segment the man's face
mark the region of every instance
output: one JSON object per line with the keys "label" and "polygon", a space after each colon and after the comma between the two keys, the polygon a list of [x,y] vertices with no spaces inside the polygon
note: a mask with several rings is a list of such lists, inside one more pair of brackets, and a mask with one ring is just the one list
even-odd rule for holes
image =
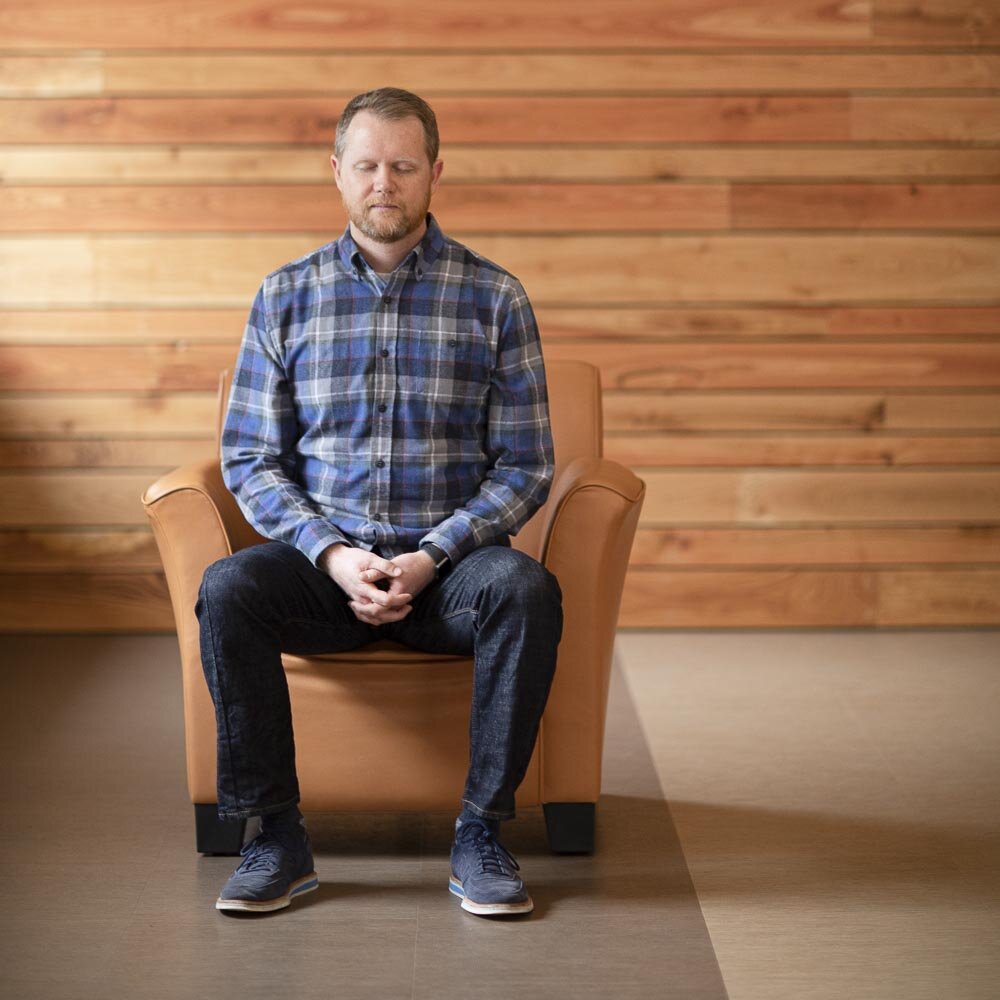
{"label": "man's face", "polygon": [[436,189],[443,164],[440,160],[432,166],[427,156],[422,125],[415,116],[393,121],[382,120],[366,110],[354,116],[348,129],[342,158],[330,157],[336,180],[345,207],[353,227],[375,242],[390,244],[402,240],[423,227],[432,194]]}

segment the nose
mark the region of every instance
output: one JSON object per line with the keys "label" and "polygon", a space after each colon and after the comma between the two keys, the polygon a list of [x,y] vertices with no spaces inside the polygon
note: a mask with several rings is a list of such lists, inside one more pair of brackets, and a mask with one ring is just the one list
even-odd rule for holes
{"label": "nose", "polygon": [[379,191],[387,191],[393,189],[393,181],[391,171],[388,165],[382,164],[377,167],[374,182],[375,189]]}

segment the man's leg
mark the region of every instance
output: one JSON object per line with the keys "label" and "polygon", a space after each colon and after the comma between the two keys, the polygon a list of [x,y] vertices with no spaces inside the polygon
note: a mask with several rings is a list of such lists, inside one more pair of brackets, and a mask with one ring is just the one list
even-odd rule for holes
{"label": "man's leg", "polygon": [[434,652],[473,653],[475,665],[470,724],[470,761],[453,854],[453,891],[463,896],[463,907],[479,913],[527,912],[532,905],[516,873],[517,865],[496,839],[499,822],[515,816],[515,789],[520,785],[531,756],[556,665],[556,653],[562,630],[561,592],[555,577],[532,558],[505,546],[482,547],[463,559],[443,580],[419,594],[407,619],[381,628],[386,636]]}
{"label": "man's leg", "polygon": [[269,543],[242,550],[207,567],[196,608],[201,627],[202,665],[215,706],[217,726],[219,816],[226,819],[262,815],[262,834],[244,849],[244,861],[224,889],[216,905],[221,909],[265,910],[286,906],[291,895],[316,887],[310,849],[297,807],[299,797],[290,706],[281,653],[332,652],[351,649],[373,640],[375,630],[355,619],[340,588],[295,548],[281,543]]}

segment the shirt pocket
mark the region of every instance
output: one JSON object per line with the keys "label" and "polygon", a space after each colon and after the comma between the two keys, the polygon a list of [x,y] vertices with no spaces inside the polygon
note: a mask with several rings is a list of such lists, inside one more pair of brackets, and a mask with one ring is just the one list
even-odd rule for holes
{"label": "shirt pocket", "polygon": [[399,388],[404,395],[417,396],[430,403],[468,402],[485,399],[488,392],[492,370],[491,357],[485,336],[474,328],[467,331],[446,330],[414,330],[400,337],[397,359],[397,380]]}

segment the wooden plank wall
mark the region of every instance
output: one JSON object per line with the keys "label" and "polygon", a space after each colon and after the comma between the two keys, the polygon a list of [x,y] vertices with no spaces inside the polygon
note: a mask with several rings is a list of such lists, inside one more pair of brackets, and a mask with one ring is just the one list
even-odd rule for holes
{"label": "wooden plank wall", "polygon": [[547,356],[591,359],[603,370],[608,455],[634,467],[650,485],[625,596],[622,624],[639,627],[1000,625],[1000,8],[979,0],[886,0],[832,5],[825,0],[511,0],[491,8],[444,0],[419,10],[400,2],[201,0],[0,0],[4,31],[0,64],[0,630],[143,630],[171,628],[168,599],[138,496],[156,475],[211,449],[216,371],[232,361],[249,301],[264,272],[330,238],[344,223],[326,161],[332,128],[347,97],[375,85],[398,85],[421,91],[439,110],[447,173],[434,208],[446,229],[519,273],[538,308]]}

